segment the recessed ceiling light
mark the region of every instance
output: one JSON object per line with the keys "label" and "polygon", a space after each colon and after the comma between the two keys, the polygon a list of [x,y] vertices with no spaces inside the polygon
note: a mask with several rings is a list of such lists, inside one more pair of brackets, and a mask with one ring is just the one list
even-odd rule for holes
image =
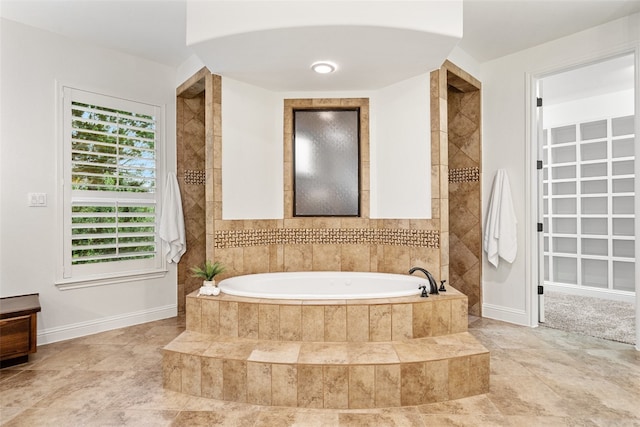
{"label": "recessed ceiling light", "polygon": [[317,73],[322,74],[326,74],[334,72],[337,68],[337,64],[327,61],[317,61],[311,65],[311,69]]}

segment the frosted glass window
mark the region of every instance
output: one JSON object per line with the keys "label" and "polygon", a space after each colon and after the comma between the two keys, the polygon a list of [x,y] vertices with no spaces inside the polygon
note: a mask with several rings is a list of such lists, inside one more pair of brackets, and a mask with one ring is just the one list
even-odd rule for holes
{"label": "frosted glass window", "polygon": [[582,234],[593,235],[607,235],[608,231],[607,218],[582,218]]}
{"label": "frosted glass window", "polygon": [[576,177],[576,166],[560,166],[558,167],[552,167],[552,175],[553,179],[568,179]]}
{"label": "frosted glass window", "polygon": [[613,175],[630,175],[634,174],[634,163],[633,159],[628,161],[620,161],[612,163]]}
{"label": "frosted glass window", "polygon": [[576,192],[576,182],[563,182],[561,183],[556,183],[552,184],[552,195],[574,195]]}
{"label": "frosted glass window", "polygon": [[593,164],[581,164],[581,177],[592,177],[607,176],[607,163],[595,163]]}
{"label": "frosted glass window", "polygon": [[584,123],[580,125],[581,133],[581,139],[586,140],[604,138],[607,136],[607,124],[606,120],[597,121],[588,123]]}
{"label": "frosted glass window", "polygon": [[613,197],[613,214],[634,214],[634,197],[630,196],[625,197]]}
{"label": "frosted glass window", "polygon": [[566,126],[558,128],[551,129],[552,140],[553,144],[559,144],[571,142],[576,142],[576,129],[574,125],[569,125],[571,126]]}
{"label": "frosted glass window", "polygon": [[585,181],[581,182],[581,192],[584,194],[593,194],[606,193],[608,192],[607,187],[607,180],[593,180],[591,181]]}
{"label": "frosted glass window", "polygon": [[583,143],[580,147],[582,161],[596,160],[607,159],[607,144],[605,140],[601,142],[587,143],[588,144]]}
{"label": "frosted glass window", "polygon": [[544,251],[547,252],[549,251],[549,239],[548,237],[544,237],[543,242],[544,240]]}
{"label": "frosted glass window", "polygon": [[608,214],[608,205],[606,197],[586,197],[581,199],[581,206],[582,214]]}
{"label": "frosted glass window", "polygon": [[612,134],[614,137],[623,135],[634,134],[635,130],[634,129],[634,116],[630,116],[622,117],[612,119]]}
{"label": "frosted glass window", "polygon": [[577,261],[575,258],[557,257],[553,257],[553,277],[555,282],[565,283],[572,284],[577,284]]}
{"label": "frosted glass window", "polygon": [[561,238],[557,237],[553,238],[553,242],[554,252],[573,253],[577,252],[577,238]]}
{"label": "frosted glass window", "polygon": [[614,158],[625,157],[630,157],[634,156],[634,138],[628,138],[624,139],[616,140],[612,141],[612,155]]}
{"label": "frosted glass window", "polygon": [[608,256],[608,241],[605,239],[596,239],[582,238],[582,253],[585,255],[589,255]]}
{"label": "frosted glass window", "polygon": [[613,245],[613,256],[618,257],[627,257],[631,258],[635,257],[635,240],[620,240],[614,239],[612,243]]}
{"label": "frosted glass window", "polygon": [[632,262],[623,262],[613,261],[613,289],[625,291],[635,292],[635,264]]}
{"label": "frosted glass window", "polygon": [[603,288],[608,288],[608,261],[604,260],[584,259],[582,261],[582,285]]}
{"label": "frosted glass window", "polygon": [[634,218],[615,218],[612,220],[613,224],[613,234],[620,236],[634,236]]}
{"label": "frosted glass window", "polygon": [[359,110],[294,110],[294,216],[359,216]]}
{"label": "frosted glass window", "polygon": [[613,192],[616,193],[634,192],[634,178],[625,178],[623,179],[616,179],[612,180]]}
{"label": "frosted glass window", "polygon": [[570,146],[554,147],[552,150],[552,163],[567,163],[576,161],[576,153],[575,146]]}

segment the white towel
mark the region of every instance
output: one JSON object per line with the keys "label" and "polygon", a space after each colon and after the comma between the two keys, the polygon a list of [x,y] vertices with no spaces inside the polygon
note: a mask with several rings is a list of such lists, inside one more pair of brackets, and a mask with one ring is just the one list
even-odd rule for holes
{"label": "white towel", "polygon": [[186,251],[185,229],[180,190],[175,173],[170,172],[167,177],[163,199],[160,223],[159,237],[166,243],[165,250],[165,255],[168,262],[178,263],[181,257]]}
{"label": "white towel", "polygon": [[517,221],[511,195],[511,191],[508,177],[505,169],[499,169],[494,179],[493,188],[488,208],[486,219],[483,246],[487,254],[488,261],[497,268],[499,263],[499,257],[510,263],[514,262],[517,252]]}

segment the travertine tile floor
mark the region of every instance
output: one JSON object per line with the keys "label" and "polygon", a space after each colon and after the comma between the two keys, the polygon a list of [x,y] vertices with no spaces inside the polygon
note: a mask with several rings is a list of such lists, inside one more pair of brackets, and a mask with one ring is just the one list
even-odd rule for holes
{"label": "travertine tile floor", "polygon": [[370,410],[306,410],[248,405],[197,398],[165,390],[162,386],[162,347],[184,330],[184,318],[167,319],[40,347],[28,364],[0,370],[0,418],[2,426],[200,426],[455,426],[640,426],[640,353],[631,346],[544,328],[531,329],[486,319],[470,317],[469,329],[491,352],[491,390],[488,394],[449,402],[413,407]]}

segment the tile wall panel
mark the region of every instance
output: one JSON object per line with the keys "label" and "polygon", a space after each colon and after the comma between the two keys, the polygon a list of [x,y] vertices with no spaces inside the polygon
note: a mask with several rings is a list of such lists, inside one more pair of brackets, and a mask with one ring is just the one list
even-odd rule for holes
{"label": "tile wall panel", "polygon": [[469,314],[479,316],[481,311],[481,296],[480,275],[482,250],[481,229],[482,229],[480,172],[481,160],[481,141],[480,92],[479,87],[463,83],[464,79],[460,76],[461,70],[449,70],[448,75],[447,102],[448,114],[448,187],[449,247],[447,251],[449,255],[449,283],[467,295]]}
{"label": "tile wall panel", "polygon": [[[450,186],[475,180],[479,175],[480,155],[473,150],[480,145],[479,130],[474,127],[480,115],[465,105],[464,117],[458,117],[450,112],[447,85],[448,68],[459,72],[476,83],[473,78],[447,62],[443,68],[431,73],[432,219],[392,220],[369,219],[369,100],[365,98],[343,99],[330,98],[306,99],[287,99],[284,103],[284,188],[285,214],[283,220],[222,220],[222,100],[221,93],[222,77],[215,75],[204,75],[196,86],[205,90],[196,95],[186,90],[190,98],[178,97],[178,169],[181,189],[186,195],[185,205],[189,251],[179,266],[178,303],[180,311],[184,311],[185,296],[201,285],[191,277],[187,269],[207,258],[222,261],[228,268],[221,278],[250,273],[288,271],[331,270],[405,273],[413,266],[425,267],[438,278],[446,279],[454,286],[467,278],[471,280],[479,277],[480,270],[473,268],[462,273],[454,272],[449,278],[450,250],[459,251],[458,246],[450,248],[449,235]],[[292,108],[353,107],[361,107],[361,201],[361,218],[292,218]],[[459,150],[478,163],[469,165],[461,163],[449,153],[452,135],[445,124],[452,120],[471,137]],[[478,247],[477,235],[455,235],[466,245]],[[471,197],[465,203],[480,206],[479,195]],[[479,291],[469,297],[476,300]]]}
{"label": "tile wall panel", "polygon": [[202,280],[191,276],[190,267],[203,264],[206,257],[206,209],[205,192],[206,184],[205,161],[205,103],[204,92],[189,98],[177,96],[177,176],[181,194],[185,225],[186,242],[187,250],[178,264],[178,312],[185,313],[185,296],[201,286]]}

